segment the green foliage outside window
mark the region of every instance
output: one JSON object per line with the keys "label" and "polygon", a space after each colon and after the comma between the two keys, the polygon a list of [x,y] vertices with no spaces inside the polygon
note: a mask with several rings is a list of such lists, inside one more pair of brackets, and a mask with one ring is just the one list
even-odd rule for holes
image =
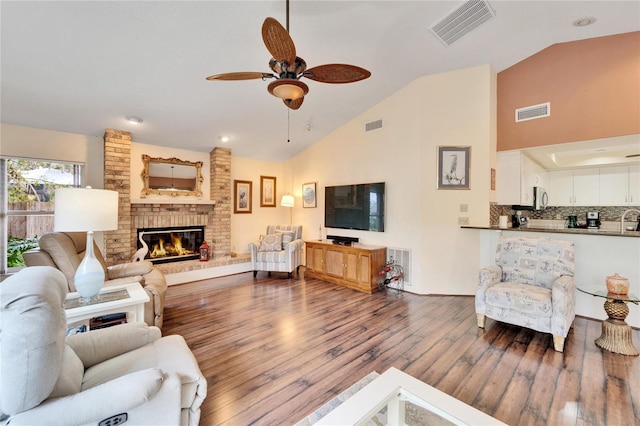
{"label": "green foliage outside window", "polygon": [[26,266],[23,258],[21,254],[27,251],[38,247],[38,236],[31,238],[23,239],[12,237],[8,237],[7,262],[7,267],[13,267]]}

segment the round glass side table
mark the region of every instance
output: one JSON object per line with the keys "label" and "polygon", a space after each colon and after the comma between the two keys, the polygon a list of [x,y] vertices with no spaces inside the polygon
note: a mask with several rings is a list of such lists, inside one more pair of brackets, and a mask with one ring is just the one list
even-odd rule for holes
{"label": "round glass side table", "polygon": [[631,293],[624,295],[608,293],[606,289],[589,287],[578,288],[579,291],[597,297],[605,298],[604,309],[609,318],[602,322],[602,335],[594,341],[597,346],[608,351],[625,355],[638,356],[639,353],[632,340],[632,329],[625,321],[629,311],[628,303],[639,304],[640,300],[637,296]]}

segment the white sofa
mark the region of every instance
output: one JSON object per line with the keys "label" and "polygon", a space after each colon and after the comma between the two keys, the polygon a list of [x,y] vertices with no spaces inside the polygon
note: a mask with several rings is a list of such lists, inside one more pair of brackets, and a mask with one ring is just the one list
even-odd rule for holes
{"label": "white sofa", "polygon": [[[206,395],[207,385],[196,360],[183,338],[177,335],[161,337],[160,329],[141,322],[125,324],[66,337],[66,319],[63,302],[67,293],[67,280],[59,270],[48,266],[27,267],[0,284],[1,329],[0,409],[11,425],[75,425],[96,424],[117,415],[122,420],[126,416],[128,425],[198,425],[200,416],[200,407]],[[115,418],[106,424],[121,424]]]}

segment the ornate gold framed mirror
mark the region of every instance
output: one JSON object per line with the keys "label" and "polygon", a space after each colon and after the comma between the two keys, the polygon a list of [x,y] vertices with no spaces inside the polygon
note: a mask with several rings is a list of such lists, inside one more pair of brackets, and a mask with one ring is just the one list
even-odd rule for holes
{"label": "ornate gold framed mirror", "polygon": [[143,188],[141,192],[141,199],[151,194],[175,196],[193,196],[202,197],[202,192],[201,187],[203,180],[201,172],[203,163],[201,161],[195,162],[186,161],[175,158],[167,158],[151,157],[142,153],[143,169],[141,175],[143,182]]}

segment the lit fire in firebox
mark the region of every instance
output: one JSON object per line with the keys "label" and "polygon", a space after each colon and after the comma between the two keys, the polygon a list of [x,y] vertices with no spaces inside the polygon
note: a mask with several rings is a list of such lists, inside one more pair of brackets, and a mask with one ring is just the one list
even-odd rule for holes
{"label": "lit fire in firebox", "polygon": [[194,251],[183,248],[182,245],[181,237],[173,233],[170,233],[171,242],[166,242],[164,238],[160,238],[158,243],[153,245],[153,250],[150,252],[149,257],[154,258],[158,258],[172,256],[180,256],[194,254]]}

